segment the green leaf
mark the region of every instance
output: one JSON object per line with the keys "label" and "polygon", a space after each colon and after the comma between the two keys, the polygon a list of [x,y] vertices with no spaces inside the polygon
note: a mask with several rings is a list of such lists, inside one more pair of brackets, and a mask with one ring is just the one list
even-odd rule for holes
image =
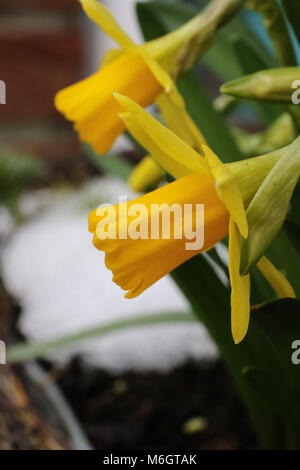
{"label": "green leaf", "polygon": [[300,14],[299,1],[297,0],[281,0],[281,3],[284,10],[296,36],[298,40],[300,44]]}
{"label": "green leaf", "polygon": [[180,266],[171,275],[186,296],[199,319],[204,323],[220,350],[221,354],[239,389],[247,406],[264,448],[280,448],[281,435],[278,431],[279,427],[278,418],[265,402],[264,398],[254,390],[250,389],[248,382],[243,374],[243,370],[248,367],[264,367],[268,369],[272,366],[273,358],[265,354],[265,337],[261,331],[257,331],[257,326],[251,321],[251,330],[244,341],[238,345],[234,344],[231,333],[230,322],[230,293],[228,287],[224,286],[208,262],[203,256],[199,255]]}
{"label": "green leaf", "polygon": [[[267,369],[252,367],[244,369],[243,373],[250,386],[255,390],[263,397],[275,414],[277,414],[279,417],[283,415],[289,417],[289,419],[293,419],[295,413],[295,409],[297,398],[295,391],[291,391],[290,385],[281,367],[277,367],[277,375],[274,374]],[[285,376],[286,381],[282,380]]]}
{"label": "green leaf", "polygon": [[138,20],[146,42],[164,35],[168,30],[168,32],[178,28],[180,26],[185,23],[198,13],[198,9],[189,4],[185,5],[173,3],[166,3],[162,1],[152,1],[143,3],[137,1],[136,9]]}
{"label": "green leaf", "polygon": [[299,258],[300,254],[300,226],[291,220],[287,219],[285,222],[284,227],[288,236],[292,242],[298,255]]}
{"label": "green leaf", "polygon": [[251,301],[251,305],[256,305],[264,303],[267,301],[271,301],[275,299],[275,294],[272,288],[259,269],[255,265],[251,271],[251,295],[250,297]]}
{"label": "green leaf", "polygon": [[[234,36],[232,40],[232,46],[235,52],[239,62],[242,71],[242,75],[246,75],[261,71],[268,68],[268,61],[260,56],[249,42],[243,38],[238,36]],[[282,114],[284,110],[281,106],[277,105],[264,104],[252,102],[254,103],[251,103],[252,107],[256,110],[257,114],[263,118],[267,123],[271,123]]]}
{"label": "green leaf", "polygon": [[[280,448],[291,449],[300,449],[300,405],[299,401],[300,385],[300,368],[292,360],[298,346],[294,341],[300,339],[300,324],[299,320],[300,308],[300,301],[293,299],[280,299],[252,311],[251,320],[248,337],[255,336],[258,340],[258,348],[263,344],[263,359],[260,365],[247,367],[243,371],[244,377],[253,390],[257,392],[273,414],[280,419],[282,430],[282,440]],[[269,366],[264,364],[267,359]]]}
{"label": "green leaf", "polygon": [[213,107],[212,103],[195,71],[190,71],[178,81],[178,87],[185,100],[187,109],[189,113],[205,137],[209,145],[217,155],[219,155],[223,162],[228,163],[240,159],[240,152],[225,122],[222,117]]}
{"label": "green leaf", "polygon": [[[269,349],[269,354],[274,356],[274,367],[271,369],[274,374],[289,387],[289,389],[299,393],[300,391],[300,367],[295,366],[292,361],[292,355],[294,351],[291,346],[295,340],[300,339],[300,323],[299,319],[300,313],[300,301],[295,299],[281,299],[263,306],[252,312],[252,319],[255,324],[259,326],[266,338],[266,345]],[[296,418],[300,420],[300,412]],[[283,370],[285,374],[284,378],[282,375]],[[298,408],[300,405],[298,399]],[[276,365],[280,365],[280,369]]]}
{"label": "green leaf", "polygon": [[45,172],[46,165],[38,159],[28,155],[19,154],[8,149],[4,148],[0,148],[0,203],[6,205],[14,217],[19,217],[18,200],[21,192],[31,184],[36,179],[43,176]]}
{"label": "green leaf", "polygon": [[263,69],[268,68],[268,61],[264,60],[260,55],[256,53],[255,49],[251,46],[250,46],[248,41],[244,38],[237,35],[233,35],[231,40],[232,46],[237,56],[240,65],[242,70],[242,75],[256,72]]}
{"label": "green leaf", "polygon": [[[218,32],[212,45],[203,58],[203,62],[213,70],[224,80],[231,80],[240,76],[242,72],[239,62],[232,48],[231,37],[234,35],[238,35],[246,40],[247,42],[265,62],[268,67],[274,65],[272,57],[264,47],[262,43],[258,38],[240,17],[234,17],[230,23],[222,27]],[[162,1],[148,1],[150,2],[137,3],[137,14],[142,31],[146,40],[151,40],[179,27],[198,13],[199,9],[194,7],[189,4],[167,3]]]}
{"label": "green leaf", "polygon": [[236,17],[227,25],[220,30],[212,46],[203,59],[206,64],[211,68],[225,81],[232,80],[243,75],[243,64],[241,64],[240,59],[232,45],[233,39],[239,37],[256,56],[268,67],[274,65],[272,57],[262,43],[241,18]]}
{"label": "green leaf", "polygon": [[278,1],[274,0],[250,0],[248,3],[249,7],[261,14],[265,28],[272,42],[278,65],[283,67],[288,66],[295,65],[296,61],[291,39],[285,19]]}
{"label": "green leaf", "polygon": [[[300,338],[300,302],[293,299],[283,299],[267,304],[251,312],[251,319],[248,333],[243,342],[238,345],[234,345],[230,331],[229,291],[220,281],[211,267],[202,256],[197,256],[175,270],[172,275],[177,283],[191,303],[196,315],[205,325],[220,349],[221,354],[234,378],[261,438],[263,448],[276,448],[293,447],[294,443],[289,442],[292,425],[288,411],[300,416],[300,402],[294,398],[299,395],[300,377],[300,366],[294,366],[291,361],[292,349],[292,343],[295,339]],[[293,428],[293,436],[300,447],[299,430]],[[277,407],[277,399],[275,395],[279,395],[282,402],[280,407]],[[273,388],[275,384],[283,383],[281,387]]]}
{"label": "green leaf", "polygon": [[93,150],[91,146],[87,145],[86,144],[85,149],[90,159],[99,169],[105,173],[111,174],[125,181],[127,181],[129,177],[132,170],[132,165],[126,161],[120,156],[115,154],[97,155]]}

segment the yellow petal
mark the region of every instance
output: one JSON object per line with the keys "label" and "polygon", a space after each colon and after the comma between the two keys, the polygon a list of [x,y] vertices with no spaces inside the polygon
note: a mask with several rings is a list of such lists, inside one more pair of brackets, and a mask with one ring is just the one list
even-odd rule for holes
{"label": "yellow petal", "polygon": [[107,9],[99,2],[95,0],[79,0],[84,10],[88,17],[101,27],[102,30],[116,42],[125,50],[129,48],[135,47],[135,44],[122,28],[121,28]]}
{"label": "yellow petal", "polygon": [[257,262],[257,266],[269,283],[273,289],[277,294],[281,298],[289,297],[292,298],[297,298],[293,288],[289,282],[283,274],[264,256]]}
{"label": "yellow petal", "polygon": [[168,128],[170,129],[178,136],[188,144],[192,147],[196,149],[201,153],[203,144],[206,144],[206,140],[189,115],[184,108],[176,106],[167,93],[162,93],[156,101],[156,103],[160,110],[166,123]]}
{"label": "yellow petal", "polygon": [[164,174],[161,168],[151,156],[145,156],[135,167],[132,171],[129,178],[129,184],[134,191],[138,192],[142,192],[154,185],[160,182],[163,178]]}
{"label": "yellow petal", "polygon": [[[171,131],[160,123],[142,108],[129,98],[116,93],[114,95],[122,107],[132,115],[136,122],[158,147],[166,154],[178,161],[184,166],[191,169],[193,171],[202,171],[208,174],[208,169],[206,164],[202,157],[194,150]],[[151,153],[150,149],[146,147],[149,152]]]}
{"label": "yellow petal", "polygon": [[239,230],[232,217],[230,217],[229,228],[229,270],[231,286],[231,324],[233,339],[236,344],[240,343],[244,338],[247,332],[250,318],[250,275],[242,276],[240,274],[240,268],[241,236]]}
{"label": "yellow petal", "polygon": [[[118,24],[108,10],[100,3],[96,0],[80,0],[81,3],[86,14],[95,22],[100,26],[103,31],[115,41],[125,50],[129,52],[134,52],[138,53],[148,66],[157,80],[169,95],[174,104],[179,107],[184,107],[184,102],[180,94],[177,89],[175,84],[168,72],[151,56],[151,52],[149,53],[146,51],[151,51],[151,47],[140,46],[136,46],[134,42]],[[167,34],[163,39],[163,47],[168,49],[170,48],[168,36]],[[171,51],[175,48],[172,46]],[[172,44],[172,42],[171,35],[170,39]]]}
{"label": "yellow petal", "polygon": [[[157,214],[167,215],[172,205],[176,204],[182,208],[183,220],[185,204],[192,204],[193,216],[189,229],[199,231],[198,222],[195,217],[196,204],[205,204],[204,233],[204,245],[199,249],[186,249],[187,238],[184,230],[182,238],[176,238],[176,234],[184,221],[175,219],[175,223],[171,225],[170,238],[163,238],[160,225],[159,236],[154,239],[152,231],[148,239],[133,239],[129,236],[122,240],[118,234],[123,233],[129,233],[130,225],[134,220],[133,216],[123,216],[124,204],[115,206],[117,222],[112,218],[108,218],[107,227],[102,227],[103,217],[99,211],[93,211],[89,218],[89,229],[94,235],[94,244],[96,248],[106,253],[105,260],[106,265],[113,273],[113,281],[127,291],[126,297],[130,298],[138,295],[158,280],[184,262],[200,252],[208,249],[227,235],[229,217],[226,209],[219,199],[214,187],[214,182],[210,175],[194,173],[156,190],[132,201],[128,202],[127,213],[137,203],[148,209],[141,222],[151,228],[153,219]],[[112,239],[101,236],[107,232],[116,233],[117,237]],[[118,219],[121,212],[120,221]]]}
{"label": "yellow petal", "polygon": [[157,80],[159,82],[175,105],[180,108],[184,108],[185,105],[182,97],[178,91],[174,82],[171,77],[159,64],[159,63],[146,53],[142,46],[135,49],[141,56],[147,64],[150,69]]}
{"label": "yellow petal", "polygon": [[202,146],[204,154],[216,183],[216,188],[220,198],[228,210],[231,216],[238,227],[240,232],[245,239],[248,235],[248,225],[244,206],[241,193],[237,183],[230,171],[221,161],[210,148],[205,145]]}
{"label": "yellow petal", "polygon": [[123,55],[123,51],[120,49],[114,48],[109,49],[107,52],[104,56],[101,62],[101,68],[102,68],[108,65],[118,58],[119,58],[122,53]]}
{"label": "yellow petal", "polygon": [[144,61],[138,54],[123,53],[119,57],[91,76],[57,93],[55,100],[55,104],[58,110],[64,114],[66,118],[74,122],[79,135],[80,139],[91,144],[97,153],[102,154],[109,150],[114,141],[125,129],[123,124],[119,117],[122,107],[113,97],[113,92],[118,91],[125,94],[144,106],[150,105],[163,90]]}
{"label": "yellow petal", "polygon": [[181,154],[177,152],[165,152],[152,138],[151,134],[146,133],[144,128],[136,122],[137,121],[133,115],[129,113],[122,113],[120,116],[126,127],[133,136],[151,155],[164,170],[175,178],[180,178],[192,173],[198,172],[202,172],[202,163],[197,159],[190,159],[187,161],[181,160]]}

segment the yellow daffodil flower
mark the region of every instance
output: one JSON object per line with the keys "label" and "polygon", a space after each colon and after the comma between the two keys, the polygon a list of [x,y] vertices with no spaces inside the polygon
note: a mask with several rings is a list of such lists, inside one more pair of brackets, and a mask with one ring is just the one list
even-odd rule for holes
{"label": "yellow daffodil flower", "polygon": [[[176,234],[171,231],[169,239],[162,239],[160,233],[159,238],[133,239],[120,240],[119,236],[135,217],[126,217],[119,219],[120,206],[115,206],[117,213],[117,235],[115,240],[103,237],[99,229],[99,223],[102,218],[97,210],[90,214],[89,223],[89,230],[94,233],[94,244],[98,249],[106,252],[105,264],[114,274],[113,281],[123,289],[128,291],[125,297],[132,298],[137,296],[162,277],[199,252],[210,248],[227,235],[229,218],[228,212],[218,197],[214,187],[214,180],[207,174],[193,173],[128,203],[128,214],[132,205],[137,203],[146,208],[145,213],[146,221],[140,219],[139,224],[147,223],[150,228],[151,220],[154,216],[151,207],[155,207],[162,215],[167,214],[173,204],[178,203],[183,210],[184,204],[205,203],[204,247],[198,251],[186,250],[185,245],[189,239],[184,237],[176,239]],[[193,223],[195,219],[194,214],[191,218],[191,231],[196,231]],[[108,220],[108,226],[102,228],[109,231],[112,229]],[[110,223],[115,224],[114,220]]]}
{"label": "yellow daffodil flower", "polygon": [[164,178],[164,174],[162,169],[158,164],[151,156],[147,155],[138,163],[132,171],[129,178],[128,182],[130,186],[134,191],[138,192],[142,192],[151,187],[157,184]]}
{"label": "yellow daffodil flower", "polygon": [[[207,146],[202,145],[202,156],[171,131],[158,122],[142,108],[127,97],[115,94],[115,98],[126,112],[121,115],[123,122],[136,139],[143,145],[161,166],[178,180],[128,203],[126,212],[123,203],[113,207],[113,214],[118,218],[112,217],[110,211],[105,215],[102,209],[93,211],[89,217],[89,229],[94,235],[93,244],[106,253],[105,259],[106,265],[113,273],[113,281],[127,291],[126,297],[130,298],[138,295],[162,277],[187,260],[201,252],[209,249],[229,233],[229,270],[232,289],[231,297],[232,317],[232,332],[235,343],[239,343],[245,336],[248,328],[250,311],[250,275],[240,276],[241,238],[248,236],[248,226],[244,206],[253,196],[271,169],[281,156],[281,152],[224,165]],[[204,244],[199,250],[186,250],[185,245],[188,240],[184,237],[178,238],[177,233],[180,228],[176,224],[168,239],[163,239],[161,232],[155,237],[144,239],[142,237],[134,239],[127,236],[130,223],[134,220],[136,225],[148,227],[159,210],[163,218],[175,202],[182,208],[185,204],[205,204]],[[293,291],[288,282],[269,261],[262,260],[257,264],[279,296],[293,296]],[[136,203],[145,208],[136,220],[136,212],[130,213],[130,208]],[[189,232],[193,233],[197,228],[195,216],[189,219]],[[148,210],[153,204],[156,209],[155,214]],[[115,235],[111,238],[106,235],[110,233]]]}
{"label": "yellow daffodil flower", "polygon": [[159,98],[158,104],[166,118],[174,129],[180,127],[182,134],[182,138],[186,139],[190,145],[195,146],[204,140],[196,127],[186,113],[184,103],[170,75],[174,60],[180,49],[197,30],[198,22],[197,17],[177,30],[151,42],[138,46],[130,38],[120,27],[102,4],[95,0],[80,0],[83,8],[88,17],[100,26],[121,48],[110,50],[98,71],[89,77],[58,92],[55,99],[56,108],[68,119],[74,122],[74,126],[82,141],[90,143],[98,154],[102,154],[108,151],[116,139],[126,129],[118,114],[123,111],[121,106],[113,97],[113,92],[118,92],[127,96],[144,107],[148,106]]}

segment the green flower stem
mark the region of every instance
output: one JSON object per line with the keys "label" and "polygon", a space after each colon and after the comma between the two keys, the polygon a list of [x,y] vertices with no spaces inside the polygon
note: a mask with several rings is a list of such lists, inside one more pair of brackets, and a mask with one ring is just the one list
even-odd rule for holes
{"label": "green flower stem", "polygon": [[151,41],[144,47],[151,52],[152,57],[156,58],[172,75],[174,79],[191,69],[194,65],[210,46],[218,29],[229,21],[243,6],[246,0],[213,0],[197,15],[177,30],[168,34],[164,37]]}
{"label": "green flower stem", "polygon": [[238,182],[242,197],[246,205],[256,192],[268,174],[279,160],[283,157],[291,146],[287,146],[264,155],[231,163],[226,165],[234,176]]}

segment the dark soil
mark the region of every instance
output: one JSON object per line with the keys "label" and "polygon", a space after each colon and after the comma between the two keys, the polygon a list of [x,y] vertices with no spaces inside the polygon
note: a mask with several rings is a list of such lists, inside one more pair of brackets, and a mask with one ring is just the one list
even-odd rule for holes
{"label": "dark soil", "polygon": [[[59,379],[59,383],[75,412],[80,422],[96,449],[113,449],[117,450],[144,449],[251,449],[256,447],[256,440],[243,406],[229,376],[223,365],[219,362],[203,364],[189,363],[174,370],[167,374],[149,373],[140,374],[134,373],[125,374],[117,378],[103,371],[88,370],[79,361],[75,361],[67,372]],[[189,434],[184,431],[184,424],[192,417],[204,417],[208,422],[205,430]]]}
{"label": "dark soil", "polygon": [[[58,369],[43,361],[44,368],[57,382],[77,416],[79,422],[95,448],[104,450],[157,449],[252,449],[258,446],[246,413],[230,377],[221,362],[199,363],[188,363],[166,374],[152,373],[129,373],[116,377],[104,371],[89,368],[76,358],[65,370]],[[0,449],[51,449],[68,448],[68,444],[60,426],[56,421],[49,418],[46,405],[41,406],[32,391],[22,367],[12,369],[8,366],[2,366],[0,377]],[[3,293],[0,286],[0,337],[6,340],[13,328],[18,311],[10,298]],[[203,417],[207,424],[203,429],[193,433],[187,433],[185,426],[189,419]],[[24,391],[22,383],[26,386]]]}

